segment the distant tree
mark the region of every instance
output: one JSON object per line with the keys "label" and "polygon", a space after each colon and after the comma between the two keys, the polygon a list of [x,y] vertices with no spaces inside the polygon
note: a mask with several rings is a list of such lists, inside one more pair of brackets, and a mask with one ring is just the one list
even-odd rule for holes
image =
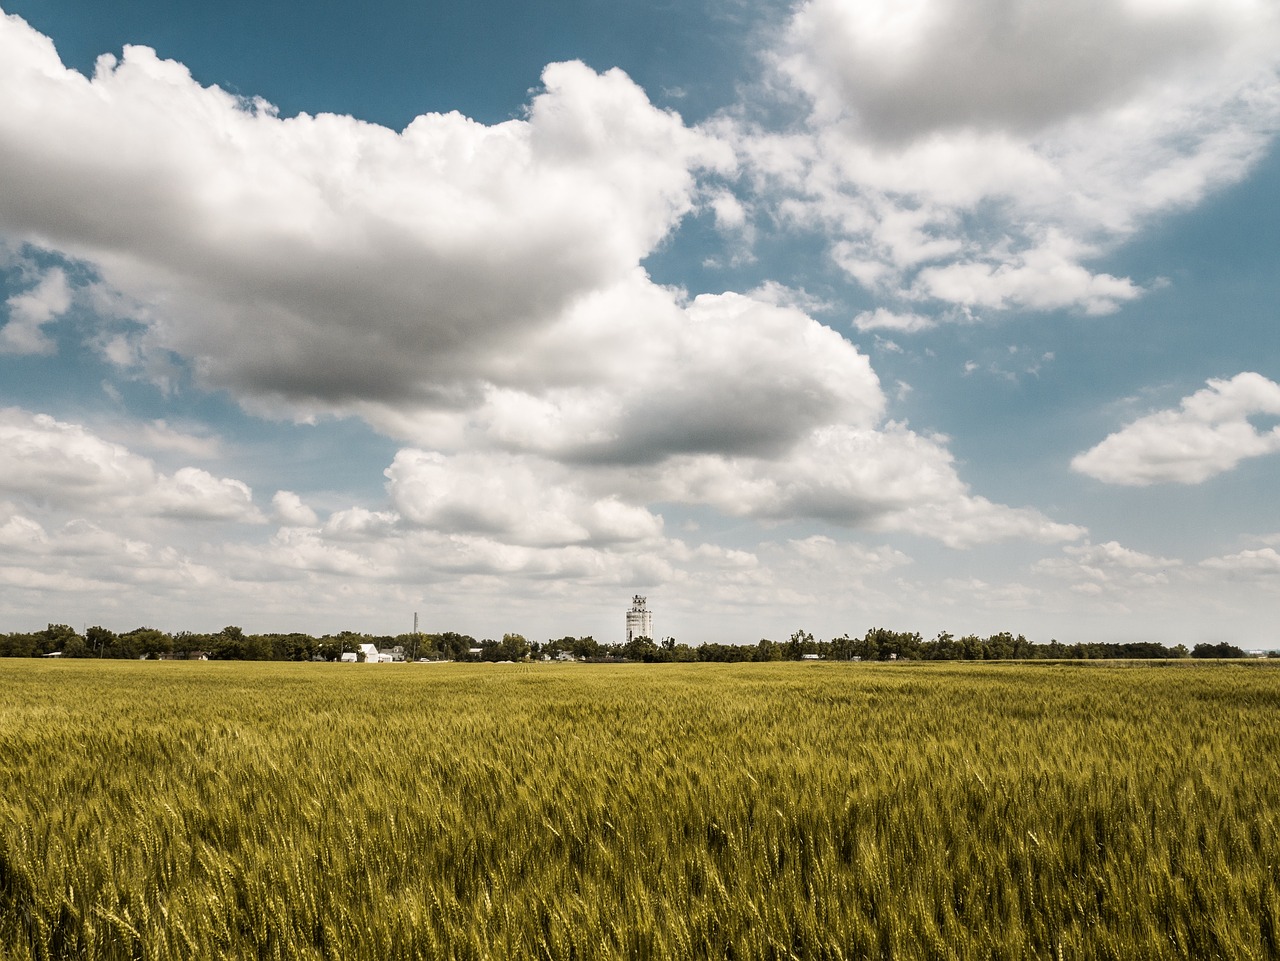
{"label": "distant tree", "polygon": [[295,633],[266,635],[262,638],[270,647],[270,658],[275,660],[310,661],[318,655],[320,646],[318,640],[309,634],[294,632]]}
{"label": "distant tree", "polygon": [[756,643],[753,660],[762,662],[771,661],[781,661],[785,655],[781,645],[771,639],[763,638]]}
{"label": "distant tree", "polygon": [[477,646],[476,640],[471,636],[454,632],[423,634],[422,647],[423,653],[430,653],[446,660],[465,660],[469,658],[469,652],[471,648]]}
{"label": "distant tree", "polygon": [[245,659],[248,652],[247,640],[241,628],[234,626],[226,626],[219,633],[213,636],[209,655],[211,659],[220,660]]}
{"label": "distant tree", "polygon": [[494,660],[508,660],[513,661],[525,659],[530,653],[530,644],[523,635],[516,633],[505,633],[501,642],[494,649]]}
{"label": "distant tree", "polygon": [[817,652],[815,641],[812,633],[800,629],[792,633],[784,651],[785,658],[789,660],[800,660],[805,654]]}
{"label": "distant tree", "polygon": [[652,663],[660,659],[660,654],[658,646],[651,638],[644,636],[637,636],[622,646],[622,656],[630,660]]}
{"label": "distant tree", "polygon": [[106,658],[132,658],[138,656],[136,652],[136,646],[130,637],[123,637],[103,627],[96,625],[87,629],[85,635],[85,643],[90,656]]}
{"label": "distant tree", "polygon": [[164,653],[170,653],[173,649],[173,640],[171,636],[164,632],[148,627],[139,627],[121,635],[121,639],[128,643],[137,656],[153,659]]}
{"label": "distant tree", "polygon": [[65,640],[62,649],[62,653],[64,657],[76,658],[85,658],[97,656],[95,652],[90,649],[86,639],[78,634],[75,634]]}
{"label": "distant tree", "polygon": [[1190,656],[1194,658],[1243,658],[1247,656],[1243,649],[1224,641],[1216,644],[1204,643],[1197,643],[1192,650]]}
{"label": "distant tree", "polygon": [[38,655],[56,652],[63,652],[68,643],[79,636],[75,630],[68,625],[50,623],[45,630],[35,633],[36,643],[34,653]]}
{"label": "distant tree", "polygon": [[187,631],[179,631],[172,635],[174,655],[184,658],[189,658],[194,652],[210,652],[212,645],[212,638],[208,635],[195,633]]}
{"label": "distant tree", "polygon": [[40,641],[36,634],[24,633],[13,633],[0,636],[0,656],[7,657],[27,657],[38,656]]}

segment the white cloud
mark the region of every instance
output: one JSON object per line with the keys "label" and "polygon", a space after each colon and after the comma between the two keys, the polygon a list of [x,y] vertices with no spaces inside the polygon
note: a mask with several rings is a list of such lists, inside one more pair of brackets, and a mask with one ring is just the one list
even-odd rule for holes
{"label": "white cloud", "polygon": [[790,26],[789,50],[782,66],[812,98],[819,115],[851,119],[866,136],[879,141],[900,142],[950,128],[1029,132],[1108,106],[1125,104],[1155,84],[1203,64],[1211,68],[1215,57],[1255,39],[1240,35],[1270,11],[1263,4],[1251,2],[1152,4],[1091,0],[1044,4],[1006,0],[917,0],[897,4],[884,0],[811,0],[800,6]]}
{"label": "white cloud", "polygon": [[304,503],[299,495],[290,491],[280,490],[272,497],[273,517],[284,526],[299,527],[314,527],[319,522],[315,511]]}
{"label": "white cloud", "polygon": [[1143,293],[1141,283],[1097,271],[1089,264],[1155,215],[1194,204],[1216,187],[1239,180],[1266,148],[1280,119],[1280,12],[1267,0],[1191,0],[1176,4],[1147,4],[1124,0],[1083,0],[1054,4],[1007,0],[808,0],[800,5],[774,55],[779,72],[810,104],[808,127],[782,134],[744,125],[735,131],[750,168],[783,217],[830,233],[833,257],[852,277],[878,295],[908,304],[956,305],[970,309],[1075,309],[1105,314]]}
{"label": "white cloud", "polygon": [[0,411],[0,446],[6,453],[0,461],[0,491],[60,506],[115,503],[151,489],[157,479],[150,461],[133,454],[122,446],[105,441],[81,426],[58,421],[47,415],[10,408]]}
{"label": "white cloud", "polygon": [[[400,133],[341,116],[279,118],[268,106],[197,85],[184,67],[137,46],[101,60],[91,80],[63,67],[49,41],[12,16],[0,25],[0,84],[19,91],[0,115],[1,230],[85,261],[102,276],[95,289],[109,317],[130,311],[144,334],[103,333],[100,343],[115,363],[162,371],[169,350],[189,360],[204,384],[227,387],[251,410],[293,414],[356,413],[383,432],[415,445],[392,466],[390,490],[399,518],[428,528],[488,536],[514,547],[596,544],[650,537],[661,527],[652,506],[669,500],[767,520],[803,517],[910,531],[960,546],[1004,537],[1071,538],[1080,530],[970,494],[941,442],[883,422],[885,398],[867,359],[850,342],[805,314],[803,294],[766,284],[757,295],[686,295],[654,285],[638,265],[702,195],[695,173],[733,169],[727,144],[655,107],[622,72],[595,73],[579,63],[552,64],[525,118],[488,127],[456,114],[420,116]],[[149,462],[119,453],[117,459],[156,489],[155,510],[185,516],[257,518],[247,487],[191,468],[157,479]],[[894,224],[904,244],[932,251],[924,223],[900,212]],[[370,518],[330,517],[326,527],[356,537]],[[309,518],[297,504],[274,504],[285,524]],[[724,194],[714,194],[722,219],[738,216]]]}
{"label": "white cloud", "polygon": [[1178,409],[1159,411],[1136,420],[1072,460],[1072,469],[1108,483],[1138,486],[1161,483],[1197,484],[1233,468],[1242,460],[1280,451],[1280,427],[1257,429],[1248,418],[1261,415],[1280,416],[1280,385],[1252,372],[1242,373],[1229,380],[1209,380],[1207,387],[1182,400]]}
{"label": "white cloud", "polygon": [[169,452],[207,460],[215,459],[221,455],[221,441],[215,436],[211,436],[206,433],[196,433],[180,430],[161,418],[144,425],[137,440],[140,445],[155,451]]}
{"label": "white cloud", "polygon": [[323,535],[331,539],[344,542],[376,541],[392,534],[397,528],[401,518],[393,511],[372,511],[360,506],[356,506],[332,513],[325,522],[322,529]]}
{"label": "white cloud", "polygon": [[1229,576],[1246,579],[1261,579],[1280,578],[1280,554],[1273,548],[1267,547],[1262,549],[1242,551],[1236,554],[1206,559],[1201,562],[1201,567],[1222,572]]}
{"label": "white cloud", "polygon": [[438,531],[484,534],[511,544],[551,546],[652,540],[662,535],[662,519],[642,507],[624,503],[616,495],[593,496],[581,490],[567,471],[541,459],[518,455],[473,453],[453,456],[415,450],[401,450],[386,472],[392,502],[408,522]]}
{"label": "white cloud", "polygon": [[76,518],[51,531],[10,504],[0,504],[0,584],[29,590],[110,595],[124,587],[129,588],[169,590],[207,586],[223,579],[215,571],[170,547],[155,545],[138,538],[125,536],[88,521]]}
{"label": "white cloud", "polygon": [[841,579],[874,574],[880,574],[911,563],[911,559],[900,551],[888,546],[869,548],[859,543],[841,542],[824,535],[812,535],[805,538],[791,539],[786,545],[796,558],[808,569],[807,573],[811,576],[815,573],[835,574]]}
{"label": "white cloud", "polygon": [[258,521],[262,520],[252,501],[252,493],[249,487],[241,481],[228,478],[218,478],[199,468],[183,467],[170,476],[160,476],[148,497],[150,509],[158,515],[193,520]]}
{"label": "white cloud", "polygon": [[657,471],[642,475],[658,492],[658,500],[711,506],[728,514],[766,519],[815,518],[843,526],[902,531],[931,538],[957,548],[1011,538],[1025,538],[1048,542],[1074,539],[1085,533],[1081,527],[1055,522],[1034,510],[1004,507],[972,494],[954,470],[952,458],[939,441],[921,436],[899,425],[890,424],[881,431],[834,425],[815,430],[784,459],[693,456],[673,459]]}
{"label": "white cloud", "polygon": [[[867,547],[822,535],[751,547],[667,539],[662,514],[671,512],[910,533],[960,547],[1003,539],[1072,540],[1084,532],[1033,510],[994,504],[967,488],[943,439],[885,421],[886,398],[866,355],[808,314],[826,307],[802,291],[767,282],[750,294],[689,295],[655,285],[639,266],[699,201],[726,227],[749,235],[758,198],[698,185],[700,171],[732,172],[734,160],[726,144],[657,108],[619,71],[598,74],[577,63],[551,65],[523,118],[488,127],[456,114],[421,116],[400,133],[341,116],[279,118],[270,108],[194,82],[185,68],[138,47],[104,59],[91,79],[64,69],[49,42],[14,17],[0,19],[0,85],[10,93],[0,117],[0,233],[56,252],[99,281],[76,287],[103,325],[92,340],[111,363],[173,390],[183,360],[205,387],[224,387],[251,411],[301,418],[352,413],[406,445],[387,469],[386,500],[319,515],[293,491],[276,491],[271,512],[280,526],[268,544],[216,524],[263,521],[246,483],[192,466],[164,470],[138,452],[216,461],[222,445],[193,427],[160,421],[113,436],[24,411],[0,412],[0,493],[21,506],[0,517],[0,542],[23,556],[59,560],[30,591],[79,585],[112,603],[111,577],[169,587],[173,611],[186,590],[205,589],[209,605],[246,603],[292,616],[318,584],[324,610],[346,613],[352,597],[407,604],[425,584],[448,582],[450,594],[494,599],[664,584],[720,602],[811,604],[839,584],[870,582],[910,560],[892,546]],[[858,329],[920,330],[932,323],[912,302],[963,278],[973,292],[946,295],[977,306],[1115,301],[1129,289],[1070,269],[1088,250],[1068,230],[1033,249],[1015,238],[1006,261],[972,245],[960,228],[966,206],[986,203],[1011,170],[1037,166],[1013,150],[983,189],[965,195],[985,144],[974,141],[966,170],[951,172],[954,144],[914,170],[936,178],[929,196],[891,189],[893,160],[865,155],[866,170],[836,162],[837,140],[808,136],[799,154],[777,145],[774,175],[802,184],[792,216],[813,219],[825,198],[846,242],[841,254],[896,291],[895,270],[914,278],[903,308],[860,315]],[[17,308],[35,338],[60,309],[55,267]],[[127,554],[120,574],[95,574],[89,558]],[[982,267],[966,279],[943,268],[964,262]],[[213,532],[196,546],[186,520]],[[760,139],[749,146],[757,163],[771,147]]]}
{"label": "white cloud", "polygon": [[0,354],[33,355],[47,355],[55,352],[56,346],[43,330],[44,326],[68,310],[72,302],[71,290],[64,271],[56,266],[45,271],[42,278],[32,289],[10,296],[6,302],[8,320],[0,330]]}
{"label": "white cloud", "polygon": [[1032,566],[1034,571],[1072,582],[1074,591],[1088,595],[1126,595],[1134,591],[1164,586],[1170,584],[1170,572],[1183,566],[1180,560],[1152,555],[1124,547],[1115,541],[1099,544],[1070,545],[1064,548],[1062,557],[1043,559]]}
{"label": "white cloud", "polygon": [[898,313],[880,307],[872,311],[863,311],[853,318],[854,327],[860,331],[877,330],[889,330],[905,333],[914,333],[930,329],[936,325],[932,318],[916,313]]}
{"label": "white cloud", "polygon": [[1009,255],[996,262],[967,261],[923,268],[916,277],[916,289],[929,297],[969,308],[978,307],[1001,309],[1017,306],[1038,310],[1050,310],[1075,306],[1091,314],[1111,313],[1121,303],[1139,296],[1141,291],[1133,282],[1106,274],[1093,274],[1078,263],[1082,256],[1092,253],[1065,239],[1056,231],[1051,231],[1038,245]]}
{"label": "white cloud", "polygon": [[0,446],[6,453],[0,461],[0,494],[18,497],[49,508],[107,513],[125,511],[137,516],[165,516],[197,520],[260,521],[261,516],[253,505],[249,487],[236,479],[218,478],[198,468],[185,467],[168,476],[157,471],[152,462],[115,443],[104,440],[81,425],[60,422],[49,416],[12,408],[0,410]]}
{"label": "white cloud", "polygon": [[694,204],[696,168],[730,168],[732,151],[650,104],[641,90],[618,70],[598,74],[579,63],[551,64],[525,118],[488,127],[454,113],[419,116],[400,133],[340,115],[278,117],[270,108],[194,82],[185,68],[142,47],[126,47],[121,61],[104,55],[90,81],[61,65],[51,43],[15,17],[0,18],[0,86],[13,92],[0,116],[0,231],[88,262],[124,303],[134,303],[148,331],[138,346],[148,352],[171,350],[192,361],[203,382],[296,411],[347,409],[354,400],[450,408],[579,298],[625,279]]}
{"label": "white cloud", "polygon": [[812,428],[835,422],[870,427],[880,419],[885,402],[867,358],[837,333],[813,320],[796,307],[771,304],[738,294],[704,295],[682,305],[679,292],[656,287],[637,271],[627,282],[583,299],[561,320],[508,359],[499,381],[477,384],[474,401],[452,413],[362,407],[364,415],[387,432],[433,448],[495,447],[538,454],[571,463],[656,463],[680,453],[783,455]]}

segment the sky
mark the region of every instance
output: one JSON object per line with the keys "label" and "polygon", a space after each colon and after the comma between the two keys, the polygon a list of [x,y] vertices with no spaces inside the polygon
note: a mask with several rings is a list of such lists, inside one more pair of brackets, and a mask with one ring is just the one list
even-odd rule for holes
{"label": "sky", "polygon": [[1280,9],[1270,0],[862,0],[407,4],[0,0],[0,632],[67,622],[78,628],[403,633],[422,630],[621,641],[632,594],[647,595],[656,634],[692,644],[861,634],[873,626],[933,635],[1012,631],[1036,640],[1280,645],[1280,149]]}

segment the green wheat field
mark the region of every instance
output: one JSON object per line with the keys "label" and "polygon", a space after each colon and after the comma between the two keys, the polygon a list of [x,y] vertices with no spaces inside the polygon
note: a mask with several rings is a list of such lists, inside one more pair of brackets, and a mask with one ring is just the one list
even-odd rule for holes
{"label": "green wheat field", "polygon": [[1136,666],[926,664],[410,665],[30,661],[0,660],[0,959],[791,958],[1280,958],[1280,669],[1259,663]]}

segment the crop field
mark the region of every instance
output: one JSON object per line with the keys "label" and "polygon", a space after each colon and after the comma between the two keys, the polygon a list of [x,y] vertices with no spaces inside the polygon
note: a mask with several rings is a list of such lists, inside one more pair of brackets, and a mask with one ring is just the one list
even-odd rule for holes
{"label": "crop field", "polygon": [[720,665],[384,665],[0,661],[0,959],[791,958],[1280,958],[1280,670],[1263,664],[1166,666],[770,664]]}

